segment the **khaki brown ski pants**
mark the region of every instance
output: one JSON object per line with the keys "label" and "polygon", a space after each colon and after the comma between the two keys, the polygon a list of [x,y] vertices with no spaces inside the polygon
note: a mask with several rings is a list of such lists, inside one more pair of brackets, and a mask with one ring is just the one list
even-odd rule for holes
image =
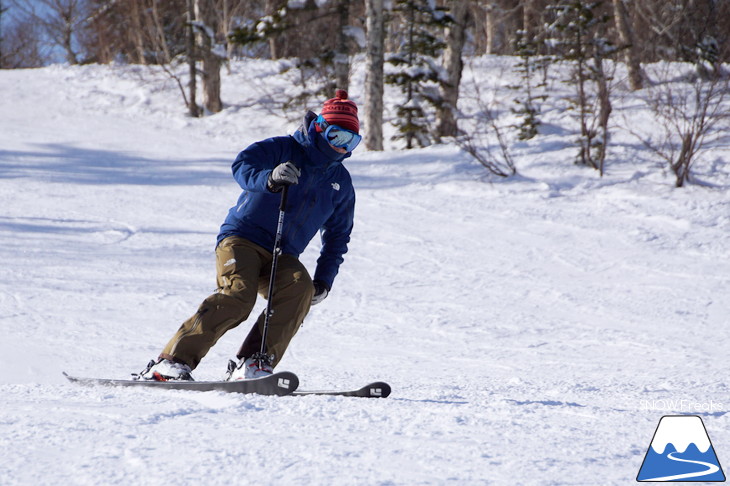
{"label": "khaki brown ski pants", "polygon": [[[237,237],[228,237],[221,242],[216,250],[217,281],[218,291],[205,299],[194,315],[184,322],[163,350],[159,357],[184,363],[194,369],[209,350],[225,333],[247,319],[259,294],[267,298],[272,260],[272,252],[243,238]],[[312,280],[303,264],[295,256],[282,254],[278,260],[272,307],[274,312],[269,321],[266,352],[274,356],[272,364],[277,365],[309,311],[314,290]],[[238,359],[250,357],[261,349],[265,310],[252,328],[237,354]]]}

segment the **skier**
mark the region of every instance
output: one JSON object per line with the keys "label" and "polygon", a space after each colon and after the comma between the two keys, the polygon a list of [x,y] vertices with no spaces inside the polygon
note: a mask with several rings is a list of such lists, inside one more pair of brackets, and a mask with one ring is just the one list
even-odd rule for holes
{"label": "skier", "polygon": [[[322,302],[328,295],[347,248],[353,224],[355,194],[350,175],[342,163],[361,141],[357,107],[344,90],[336,90],[335,97],[325,102],[319,116],[310,111],[305,116],[303,125],[294,135],[274,137],[254,143],[238,154],[232,166],[233,176],[243,190],[236,205],[230,209],[218,235],[216,251],[217,291],[205,299],[194,315],[184,322],[159,355],[139,376],[146,380],[192,380],[191,372],[222,335],[248,318],[259,293],[267,298],[280,199],[279,193],[287,185],[288,195],[282,235],[282,253],[278,259],[267,339],[265,356],[260,356],[265,312],[260,315],[237,353],[238,364],[229,367],[228,380],[256,378],[269,375],[281,359],[312,305]],[[321,249],[313,279],[298,258],[317,232],[321,233]]]}

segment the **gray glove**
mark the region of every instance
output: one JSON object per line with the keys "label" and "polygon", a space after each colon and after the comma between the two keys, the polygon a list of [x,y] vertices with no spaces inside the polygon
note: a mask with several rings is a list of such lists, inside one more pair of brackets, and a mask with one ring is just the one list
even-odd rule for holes
{"label": "gray glove", "polygon": [[269,176],[268,183],[269,190],[272,192],[280,192],[284,186],[294,185],[298,183],[298,179],[301,174],[300,169],[295,166],[291,160],[275,167]]}
{"label": "gray glove", "polygon": [[323,282],[315,280],[313,283],[315,290],[314,295],[311,301],[311,305],[315,305],[323,301],[327,297],[329,290]]}

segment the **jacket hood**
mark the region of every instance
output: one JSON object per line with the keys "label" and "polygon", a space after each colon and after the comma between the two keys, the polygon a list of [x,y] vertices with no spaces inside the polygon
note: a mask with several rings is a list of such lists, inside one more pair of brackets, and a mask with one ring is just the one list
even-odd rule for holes
{"label": "jacket hood", "polygon": [[305,150],[311,161],[318,167],[328,167],[334,163],[338,163],[351,156],[351,152],[344,154],[335,151],[324,138],[322,134],[317,132],[315,122],[317,116],[313,111],[309,111],[304,116],[303,123],[300,127],[293,135],[295,139]]}

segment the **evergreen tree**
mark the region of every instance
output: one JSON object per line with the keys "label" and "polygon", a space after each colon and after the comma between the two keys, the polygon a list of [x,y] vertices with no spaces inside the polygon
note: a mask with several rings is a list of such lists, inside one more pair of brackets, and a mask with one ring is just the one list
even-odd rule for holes
{"label": "evergreen tree", "polygon": [[332,96],[337,88],[348,89],[350,58],[349,45],[351,37],[357,37],[359,31],[348,24],[350,17],[350,5],[343,0],[336,2],[318,3],[310,0],[294,8],[291,3],[283,2],[279,7],[258,19],[236,28],[229,37],[230,42],[243,46],[251,46],[264,43],[280,46],[276,52],[271,51],[271,58],[281,54],[289,54],[288,59],[281,62],[282,72],[288,75],[294,88],[277,96],[283,100],[282,109],[298,119],[305,110]]}
{"label": "evergreen tree", "polygon": [[556,18],[550,28],[558,35],[554,42],[558,50],[558,58],[574,64],[573,74],[567,82],[576,88],[576,96],[572,101],[577,112],[580,126],[579,152],[576,158],[576,163],[589,166],[603,173],[608,137],[608,122],[612,107],[610,101],[610,76],[605,72],[604,60],[615,57],[617,50],[611,42],[603,36],[610,18],[601,8],[603,1],[566,0],[551,8]]}
{"label": "evergreen tree", "polygon": [[239,26],[234,29],[229,36],[229,41],[235,44],[243,46],[247,46],[258,43],[267,42],[273,37],[291,28],[292,26],[287,15],[288,10],[285,5],[271,13],[263,16],[258,19],[248,19],[244,24]]}
{"label": "evergreen tree", "polygon": [[549,56],[538,54],[538,47],[536,42],[528,37],[527,31],[519,30],[516,36],[515,51],[520,60],[515,64],[515,70],[519,75],[521,81],[519,85],[509,87],[521,92],[522,96],[513,100],[519,106],[511,111],[522,118],[522,122],[517,127],[519,140],[530,140],[538,134],[538,128],[541,123],[539,118],[540,112],[539,104],[548,97],[544,94],[539,94],[540,89],[544,93],[546,81],[535,81],[535,75],[538,71],[547,69],[550,60]]}
{"label": "evergreen tree", "polygon": [[405,97],[396,106],[396,119],[394,123],[398,131],[393,140],[405,139],[408,150],[416,144],[421,147],[430,145],[433,139],[431,127],[434,117],[435,109],[443,103],[439,90],[439,83],[443,80],[439,59],[445,45],[441,37],[445,26],[451,21],[444,8],[437,7],[434,0],[397,0],[394,4],[394,11],[399,17],[399,32],[390,34],[396,39],[396,51],[387,57],[389,68],[385,77],[385,82],[398,87]]}

